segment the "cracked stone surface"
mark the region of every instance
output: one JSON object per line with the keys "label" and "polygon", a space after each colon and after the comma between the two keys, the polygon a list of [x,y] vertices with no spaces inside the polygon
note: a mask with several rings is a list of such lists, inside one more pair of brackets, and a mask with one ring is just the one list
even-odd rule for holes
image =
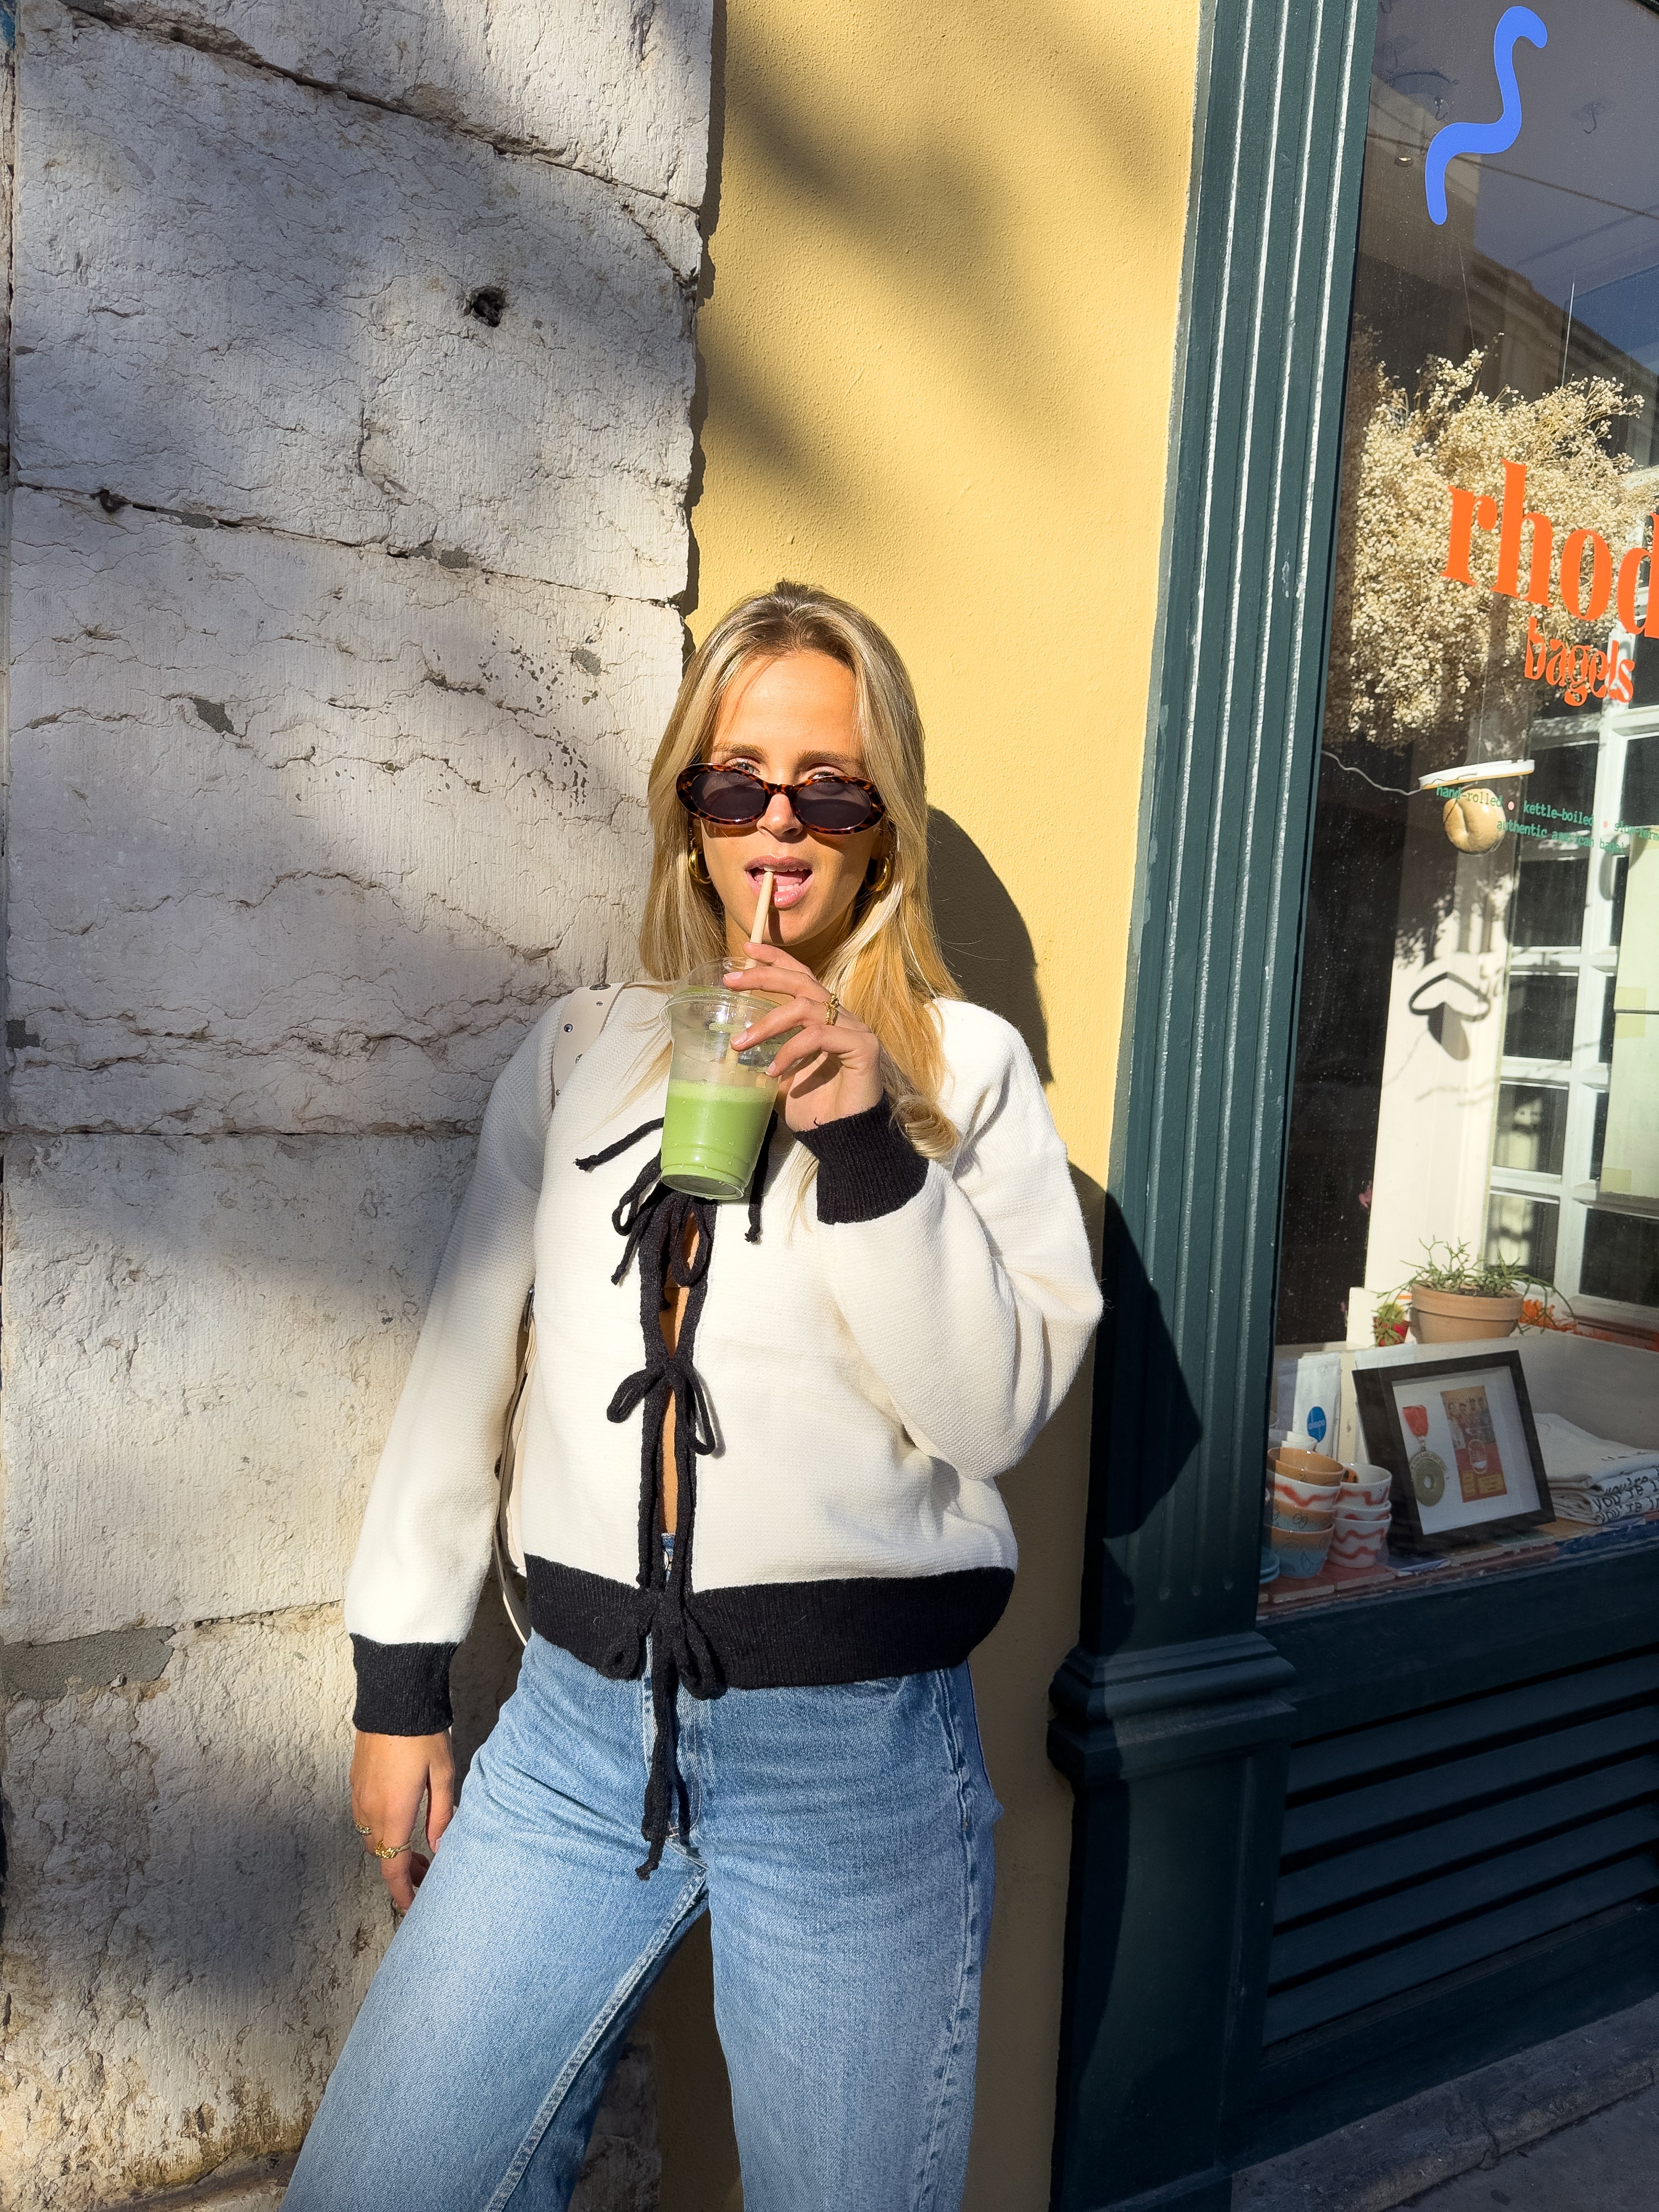
{"label": "cracked stone surface", "polygon": [[[392,1925],[384,1892],[345,1820],[350,1663],[335,1602],[494,1076],[551,995],[630,969],[647,853],[644,777],[681,672],[696,289],[708,131],[711,0],[22,0],[15,52],[0,48],[0,167],[11,164],[9,72],[19,88],[11,337],[11,507],[5,1331],[0,1340],[0,1650],[9,1874],[0,1971],[0,2195],[9,2212],[273,2203]],[[604,2104],[575,2212],[654,2212],[659,2167],[649,2052],[626,2052]],[[491,1614],[459,1665],[462,1752],[485,1733],[515,1658]]]}
{"label": "cracked stone surface", "polygon": [[[287,2170],[393,1927],[385,1893],[347,1823],[350,1664],[339,1608],[331,1605],[184,1628],[169,1635],[163,1671],[144,1684],[14,1697],[4,1709],[9,1906],[0,1966],[9,2003],[0,2065],[0,2157],[8,2212],[76,2212],[160,2200],[166,2212],[198,2204],[228,2212],[280,2203]],[[633,2044],[623,2050],[602,2101],[571,2212],[655,2212],[660,2176],[651,2054]]]}
{"label": "cracked stone surface", "polygon": [[679,678],[680,625],[672,610],[252,531],[188,527],[129,508],[110,517],[94,502],[20,491],[15,503],[9,1012],[13,1119],[32,1127],[181,1131],[459,1127],[475,1124],[494,1076],[550,996],[630,969],[649,842],[642,798],[648,761]]}
{"label": "cracked stone surface", "polygon": [[175,1139],[73,1136],[46,1140],[14,1137],[7,1145],[4,1270],[11,1322],[3,1335],[5,1591],[0,1636],[26,1644],[335,1600],[342,1592],[361,1510],[472,1158],[470,1138]]}
{"label": "cracked stone surface", "polygon": [[15,1699],[6,1711],[8,1893],[3,1969],[10,2008],[0,2063],[0,2162],[9,2212],[81,2212],[121,2197],[188,2183],[230,2157],[289,2150],[299,2142],[392,1926],[385,1894],[346,1820],[349,1652],[333,1606],[179,1630],[165,1674],[142,1687],[102,1688],[47,1703]]}
{"label": "cracked stone surface", "polygon": [[355,544],[464,552],[483,568],[593,591],[661,601],[685,586],[693,357],[690,290],[701,251],[694,217],[659,199],[631,206],[615,185],[436,125],[314,89],[188,45],[140,36],[46,0],[27,0],[18,46],[19,166],[14,295],[15,458],[21,480]]}
{"label": "cracked stone surface", "polygon": [[696,209],[704,197],[713,0],[493,0],[493,4],[458,7],[443,0],[80,0],[86,12],[206,47],[476,132],[503,148],[535,149],[573,166]]}

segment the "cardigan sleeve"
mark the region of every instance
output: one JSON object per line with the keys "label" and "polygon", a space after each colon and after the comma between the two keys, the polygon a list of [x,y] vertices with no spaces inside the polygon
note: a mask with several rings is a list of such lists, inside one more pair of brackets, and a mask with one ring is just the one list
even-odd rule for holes
{"label": "cardigan sleeve", "polygon": [[993,1479],[1022,1458],[1071,1385],[1103,1310],[1100,1292],[1065,1152],[1028,1049],[1011,1027],[975,1009],[994,1046],[968,1098],[952,1100],[964,1123],[962,1144],[951,1164],[924,1160],[908,1143],[884,1105],[802,1134],[818,1161],[817,1216],[837,1304],[847,1327],[915,1441],[969,1480]]}
{"label": "cardigan sleeve", "polygon": [[449,1725],[448,1662],[469,1628],[489,1558],[502,1424],[514,1381],[519,1321],[533,1279],[533,1235],[551,1099],[551,1051],[562,1001],[538,1023],[496,1081],[484,1115],[473,1176],[447,1243],[418,1343],[371,1489],[345,1596],[345,1624],[352,1637],[358,1686],[356,1726],[378,1734],[423,1735]]}

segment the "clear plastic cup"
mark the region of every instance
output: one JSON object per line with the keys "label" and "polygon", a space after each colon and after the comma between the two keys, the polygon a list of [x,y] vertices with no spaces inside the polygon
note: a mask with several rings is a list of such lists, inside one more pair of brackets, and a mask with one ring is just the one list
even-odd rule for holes
{"label": "clear plastic cup", "polygon": [[770,1065],[793,1030],[738,1054],[732,1048],[735,1036],[787,1000],[780,994],[726,986],[721,979],[736,963],[720,961],[696,969],[676,987],[666,1005],[673,1046],[661,1146],[661,1176],[671,1187],[702,1197],[730,1201],[746,1198],[779,1089]]}

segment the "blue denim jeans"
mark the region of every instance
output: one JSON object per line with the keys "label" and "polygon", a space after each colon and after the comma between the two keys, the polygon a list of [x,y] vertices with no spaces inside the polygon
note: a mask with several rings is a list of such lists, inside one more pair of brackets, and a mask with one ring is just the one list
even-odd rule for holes
{"label": "blue denim jeans", "polygon": [[690,1800],[689,1845],[672,1840],[659,1869],[641,1881],[641,1809],[653,1741],[649,1680],[612,1682],[537,1636],[526,1652],[519,1686],[470,1773],[455,1819],[371,1989],[329,2086],[284,2203],[290,2212],[558,2212],[568,2204],[606,2078],[637,2008],[678,1941],[702,1912],[710,1913],[717,2024],[728,2068],[747,2212],[957,2212],[963,2188],[972,2112],[980,1978],[992,1905],[994,1801],[982,1763],[967,1668],[836,1687],[732,1691],[710,1702],[679,1697],[678,1761]]}

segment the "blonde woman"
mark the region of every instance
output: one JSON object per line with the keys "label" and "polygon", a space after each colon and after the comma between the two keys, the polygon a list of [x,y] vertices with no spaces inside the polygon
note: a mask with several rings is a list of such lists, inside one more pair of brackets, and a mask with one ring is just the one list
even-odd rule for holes
{"label": "blonde woman", "polygon": [[[550,1069],[566,1008],[552,1006],[495,1084],[477,1160],[373,1491],[346,1599],[358,1673],[353,1817],[407,1917],[374,1981],[297,2166],[288,2212],[476,2212],[567,2204],[609,2068],[652,1981],[690,1924],[708,1911],[747,2212],[952,2212],[964,2182],[996,1805],[982,1765],[966,1660],[1006,1606],[1016,1551],[995,1479],[1022,1457],[1073,1379],[1100,1304],[1064,1153],[1027,1049],[1006,1023],[954,996],[928,912],[922,728],[895,648],[867,617],[826,594],[784,584],[733,609],[692,658],[649,781],[654,849],[636,983],[624,989],[555,1103]],[[670,1190],[656,1170],[666,1064],[665,988],[696,964],[726,957],[788,999],[750,1038],[784,1033],[779,1114],[745,1211]],[[484,1579],[520,1310],[533,1279],[539,1341],[520,1477],[532,1633],[517,1689],[475,1763],[453,1826],[447,1671]],[[763,945],[747,944],[764,872],[776,884]],[[433,1860],[410,1845],[424,1797]]]}

